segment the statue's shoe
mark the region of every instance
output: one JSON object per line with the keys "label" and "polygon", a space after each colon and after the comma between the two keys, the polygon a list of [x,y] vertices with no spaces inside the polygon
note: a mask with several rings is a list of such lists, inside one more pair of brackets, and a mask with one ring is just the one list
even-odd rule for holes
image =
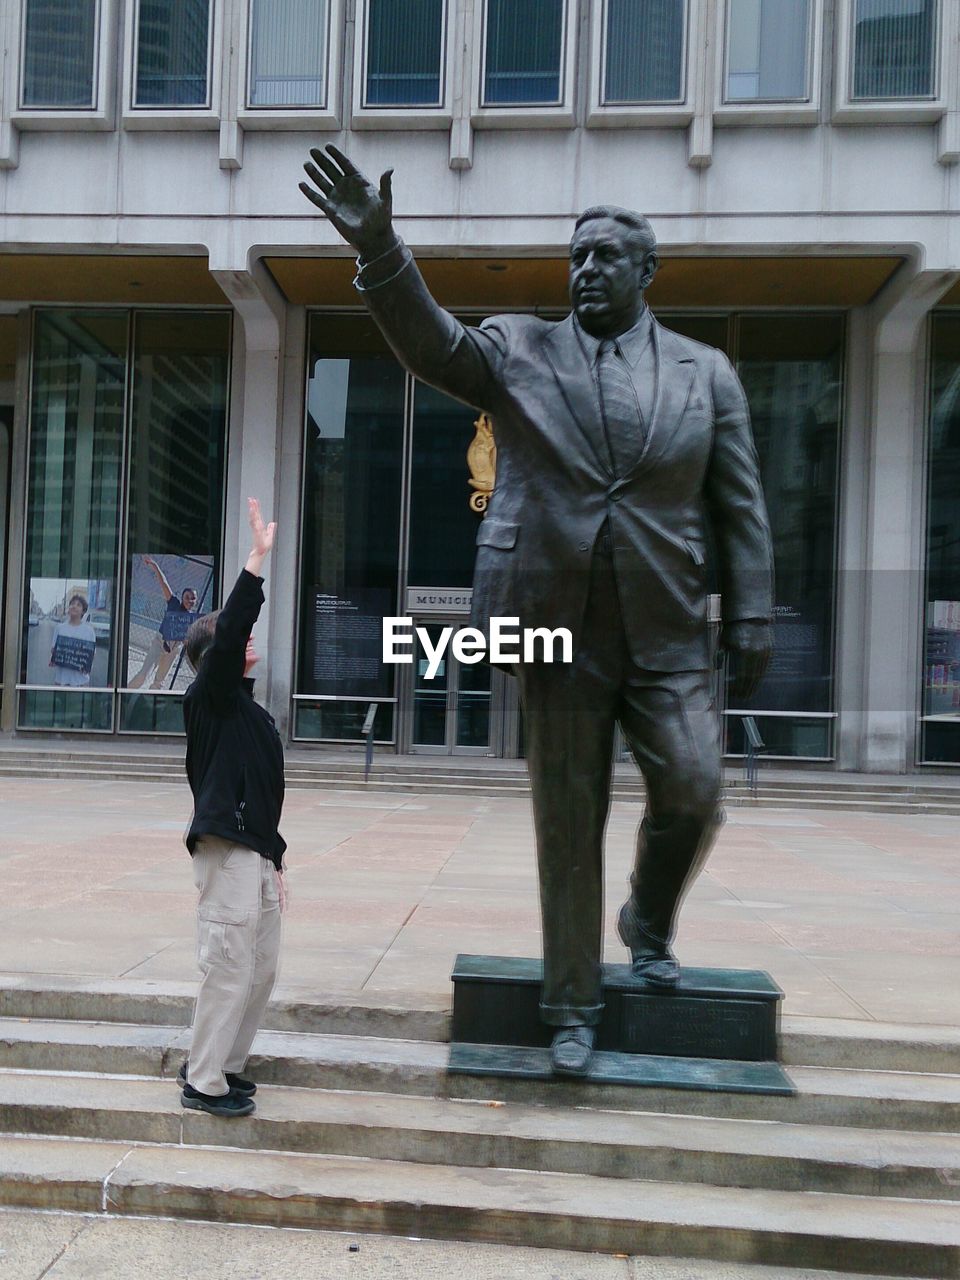
{"label": "statue's shoe", "polygon": [[633,975],[663,989],[676,987],[680,978],[680,967],[667,942],[651,932],[637,915],[632,903],[629,899],[620,910],[617,927],[619,936],[631,953]]}
{"label": "statue's shoe", "polygon": [[595,1040],[595,1028],[586,1026],[559,1027],[554,1036],[551,1047],[551,1065],[555,1074],[579,1076],[585,1075],[589,1067]]}

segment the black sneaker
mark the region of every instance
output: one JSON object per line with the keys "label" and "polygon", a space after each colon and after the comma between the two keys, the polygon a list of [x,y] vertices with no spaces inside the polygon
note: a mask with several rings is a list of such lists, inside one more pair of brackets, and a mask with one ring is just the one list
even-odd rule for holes
{"label": "black sneaker", "polygon": [[199,1092],[188,1083],[183,1086],[181,1097],[181,1104],[184,1108],[197,1110],[225,1118],[230,1118],[246,1116],[255,1111],[255,1104],[253,1100],[231,1089],[225,1095],[209,1095]]}
{"label": "black sneaker", "polygon": [[[225,1072],[225,1077],[228,1087],[237,1093],[249,1097],[255,1095],[257,1091],[256,1083],[235,1073]],[[187,1082],[187,1062],[183,1063],[178,1073],[177,1082],[183,1087]]]}

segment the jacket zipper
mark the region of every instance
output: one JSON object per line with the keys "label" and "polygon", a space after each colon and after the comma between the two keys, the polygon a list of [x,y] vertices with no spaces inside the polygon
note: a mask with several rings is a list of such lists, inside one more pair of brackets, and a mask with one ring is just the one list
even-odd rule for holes
{"label": "jacket zipper", "polygon": [[245,818],[244,811],[246,807],[245,793],[246,785],[246,765],[242,766],[241,780],[241,793],[235,813],[235,817],[238,831],[245,831]]}

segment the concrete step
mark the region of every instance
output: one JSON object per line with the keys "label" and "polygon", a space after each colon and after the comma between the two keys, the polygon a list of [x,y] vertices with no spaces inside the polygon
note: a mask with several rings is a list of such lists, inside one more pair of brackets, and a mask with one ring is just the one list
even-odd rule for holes
{"label": "concrete step", "polygon": [[[333,791],[404,795],[425,794],[493,798],[511,795],[525,797],[530,795],[529,784],[521,781],[432,779],[411,775],[364,780],[361,774],[331,777],[321,772],[288,771],[286,779],[288,789],[325,789]],[[790,809],[800,811],[850,811],[892,815],[911,814],[954,816],[960,814],[960,799],[859,797],[854,794],[833,795],[822,791],[807,796],[791,792],[769,790],[761,786],[757,794],[734,792],[726,795],[725,803],[728,808]],[[0,777],[102,781],[104,777],[104,768],[86,764],[45,764],[34,766],[0,762]],[[141,765],[110,765],[110,776],[114,779],[148,784],[184,782],[182,767],[145,767]],[[615,801],[640,803],[645,795],[641,786],[615,783],[611,794]]]}
{"label": "concrete step", "polygon": [[[904,1025],[863,1020],[784,1016],[780,1026],[781,1055],[784,1064],[901,1072],[953,1074],[960,1063],[960,1028],[932,1025]],[[189,1026],[196,994],[196,983],[130,979],[91,979],[56,976],[4,975],[0,977],[0,1018],[144,1024],[172,1028]],[[387,997],[356,992],[315,998],[281,991],[270,1002],[263,1026],[266,1030],[443,1042],[450,1039],[451,1023],[449,1000],[397,994]]]}
{"label": "concrete step", "polygon": [[[920,1277],[960,1275],[960,1204],[946,1202],[717,1187],[670,1182],[620,1180],[586,1175],[409,1163],[352,1157],[265,1153],[225,1148],[88,1142],[13,1137],[0,1140],[0,1193],[7,1204],[139,1215],[156,1215],[316,1229],[324,1228],[628,1254],[683,1255],[744,1263],[837,1268]],[[211,1122],[211,1139],[228,1139],[223,1122]]]}
{"label": "concrete step", "polygon": [[[130,1280],[133,1273],[155,1280],[250,1280],[254,1277],[277,1277],[284,1280],[534,1280],[850,1280],[849,1273],[657,1257],[628,1257],[482,1243],[310,1230],[97,1214],[74,1214],[0,1208],[0,1230],[5,1280],[65,1279]],[[859,1280],[894,1280],[874,1275]]]}
{"label": "concrete step", "polygon": [[431,1097],[265,1086],[258,1091],[256,1115],[224,1125],[179,1106],[179,1089],[169,1080],[84,1074],[0,1071],[0,1131],[24,1135],[61,1136],[115,1142],[209,1145],[228,1139],[232,1146],[246,1149],[364,1157],[423,1164],[522,1169],[647,1181],[666,1181],[737,1187],[960,1201],[960,1135],[904,1132],[604,1110],[466,1101]]}
{"label": "concrete step", "polygon": [[[775,769],[760,767],[760,788],[766,791],[818,795],[848,793],[866,796],[917,798],[924,796],[960,800],[960,776],[955,782],[928,775],[896,780],[887,776],[872,782],[867,775],[793,773],[790,777]],[[373,768],[374,779],[411,778],[527,783],[526,767],[523,761],[469,762],[461,758],[401,757],[378,753]],[[0,765],[22,763],[33,765],[60,764],[80,765],[97,770],[103,764],[143,767],[146,762],[159,767],[183,768],[184,749],[161,752],[143,750],[75,749],[70,747],[42,749],[19,744],[0,746]],[[290,770],[307,772],[331,778],[364,776],[364,762],[361,754],[349,758],[333,757],[321,750],[309,755],[295,747],[288,752],[287,766]],[[728,765],[726,785],[728,792],[750,791],[739,765]],[[643,785],[631,765],[619,765],[615,779],[618,785]]]}
{"label": "concrete step", "polygon": [[[54,975],[33,976],[0,974],[0,1018],[143,1024],[173,1028],[190,1026],[196,996],[197,982],[169,982],[161,984],[153,980],[72,978]],[[435,1041],[450,1040],[451,1016],[448,1000],[398,994],[388,997],[357,992],[313,998],[283,994],[282,990],[271,1000],[263,1026],[270,1030]]]}
{"label": "concrete step", "polygon": [[[287,758],[287,783],[292,788],[327,788],[349,792],[364,791],[393,794],[451,794],[482,797],[530,794],[529,782],[522,763],[512,768],[462,765],[377,761],[368,782],[364,780],[363,762],[329,761],[320,753],[314,760]],[[733,809],[740,806],[873,812],[888,814],[920,813],[953,816],[960,813],[960,788],[928,782],[903,784],[885,781],[874,784],[859,779],[847,782],[839,775],[809,781],[761,774],[760,785],[755,793],[741,777],[731,776],[726,781],[726,804]],[[114,777],[137,782],[182,781],[183,764],[181,755],[54,750],[23,750],[7,747],[0,750],[0,776],[78,779],[102,779],[105,765]],[[623,770],[614,782],[613,796],[620,801],[640,801],[644,795],[642,779]]]}
{"label": "concrete step", "polygon": [[[255,1044],[249,1067],[258,1080],[292,1087],[375,1092],[493,1102],[586,1107],[820,1125],[949,1133],[960,1127],[960,1075],[793,1066],[788,1073],[798,1092],[795,1098],[653,1087],[640,1089],[575,1080],[538,1081],[447,1075],[448,1046],[438,1042],[285,1032],[261,1032]],[[4,1019],[0,1021],[0,1068],[28,1071],[75,1071],[173,1077],[186,1054],[190,1032],[181,1027]]]}

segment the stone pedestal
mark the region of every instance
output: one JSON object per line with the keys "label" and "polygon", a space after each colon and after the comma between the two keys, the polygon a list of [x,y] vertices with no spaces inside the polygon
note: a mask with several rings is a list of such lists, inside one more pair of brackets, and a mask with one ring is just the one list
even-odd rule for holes
{"label": "stone pedestal", "polygon": [[[604,1010],[588,1080],[595,1082],[790,1094],[795,1091],[777,1061],[779,1006],[783,993],[766,973],[759,971],[682,969],[680,985],[671,990],[658,989],[635,977],[627,964],[603,966]],[[459,955],[454,968],[453,1038],[450,1072],[547,1078],[551,1075],[548,1050],[553,1030],[540,1022],[538,1008],[542,978],[542,961],[526,958]]]}

